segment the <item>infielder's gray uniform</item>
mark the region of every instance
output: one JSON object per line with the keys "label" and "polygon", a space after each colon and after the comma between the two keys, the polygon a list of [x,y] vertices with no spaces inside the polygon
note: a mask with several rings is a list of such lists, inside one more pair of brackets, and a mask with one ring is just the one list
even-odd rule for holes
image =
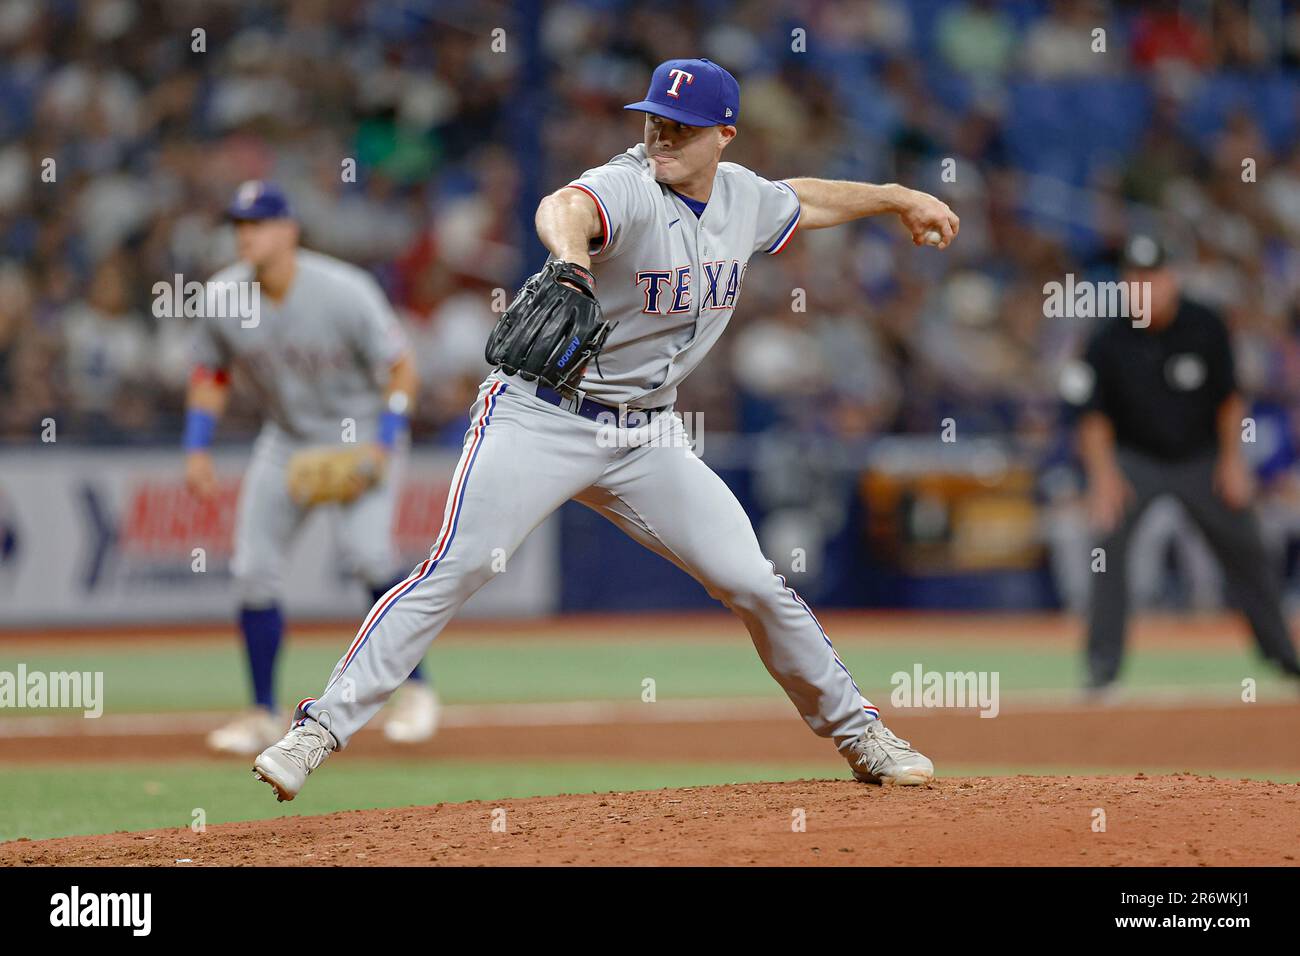
{"label": "infielder's gray uniform", "polygon": [[[375,441],[388,371],[407,347],[404,333],[380,287],[363,269],[321,254],[299,249],[296,274],[285,299],[278,304],[263,294],[256,323],[237,317],[201,319],[196,342],[196,362],[211,369],[243,368],[266,415],[239,493],[232,568],[243,607],[266,607],[281,598],[284,559],[290,542],[309,512],[289,497],[286,476],[289,458],[300,449],[343,444],[345,419],[353,422],[356,445]],[[392,549],[391,528],[402,455],[394,453],[386,478],[348,505],[337,506],[336,539],[345,567],[374,590],[391,582],[396,559]],[[251,267],[240,262],[216,274],[209,282],[209,301],[214,302],[219,283],[252,281]]]}
{"label": "infielder's gray uniform", "polygon": [[[543,519],[571,497],[600,512],[637,540],[687,571],[742,618],[767,669],[786,691],[811,729],[843,746],[861,734],[879,712],[863,697],[809,608],[763,556],[747,515],[723,481],[691,451],[679,416],[660,413],[636,428],[596,422],[536,398],[536,386],[497,370],[482,384],[447,503],[443,527],[428,559],[375,604],[319,699],[301,701],[295,718],[314,717],[331,731],[340,747],[378,711],[460,607]],[[605,316],[620,323],[582,381],[587,398],[646,410],[673,404],[678,383],[696,367],[722,332],[735,308],[747,262],[754,252],[778,253],[797,227],[801,207],[791,186],[767,181],[740,165],[721,162],[707,206],[699,219],[671,190],[655,181],[641,144],[571,183],[594,198],[604,233],[591,252],[598,297]]]}

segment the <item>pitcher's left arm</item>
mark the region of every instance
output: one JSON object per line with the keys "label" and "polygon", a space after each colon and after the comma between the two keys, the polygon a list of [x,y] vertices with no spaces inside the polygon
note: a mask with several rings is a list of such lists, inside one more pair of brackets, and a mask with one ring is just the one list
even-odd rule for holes
{"label": "pitcher's left arm", "polygon": [[945,203],[930,194],[895,184],[877,184],[809,178],[795,178],[784,180],[795,192],[802,207],[800,226],[806,229],[826,228],[862,218],[883,214],[896,214],[911,234],[915,245],[925,244],[928,233],[937,232],[941,240],[934,244],[941,249],[947,247],[959,233],[960,219]]}

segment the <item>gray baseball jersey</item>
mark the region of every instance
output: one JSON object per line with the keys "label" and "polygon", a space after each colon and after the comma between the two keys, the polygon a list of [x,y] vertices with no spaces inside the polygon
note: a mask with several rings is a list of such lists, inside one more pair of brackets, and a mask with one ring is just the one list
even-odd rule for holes
{"label": "gray baseball jersey", "polygon": [[[392,364],[406,347],[406,339],[398,320],[377,282],[361,268],[319,253],[299,249],[296,274],[285,299],[278,303],[260,294],[255,323],[239,316],[200,318],[195,347],[195,362],[211,368],[241,368],[255,388],[267,419],[294,440],[332,444],[340,442],[344,418],[355,421],[357,442],[373,441],[383,404],[382,385]],[[252,268],[241,262],[224,269],[209,280],[210,289],[221,283],[252,281]]]}
{"label": "gray baseball jersey", "polygon": [[600,402],[650,408],[673,404],[678,384],[702,361],[726,327],[738,301],[747,263],[754,253],[778,254],[797,229],[801,208],[794,190],[786,183],[770,181],[735,163],[720,163],[708,203],[699,218],[676,192],[656,181],[642,143],[569,183],[595,201],[604,234],[590,247],[598,297],[605,317],[619,321],[596,362],[589,365],[580,388]]}
{"label": "gray baseball jersey", "polygon": [[[354,422],[351,436],[359,444],[375,440],[383,404],[383,387],[392,364],[406,348],[404,332],[378,284],[362,269],[321,254],[299,249],[296,274],[282,303],[260,295],[254,323],[248,316],[201,317],[194,345],[196,363],[214,369],[239,369],[255,389],[267,417],[239,492],[232,569],[241,603],[253,608],[280,600],[286,551],[308,513],[290,499],[285,480],[291,454],[308,445],[338,445],[344,440],[345,419]],[[371,588],[387,585],[395,575],[391,528],[402,455],[399,448],[388,477],[353,502],[336,510],[336,540],[346,568]],[[209,282],[210,291],[218,283],[252,281],[251,267],[241,262],[217,273]]]}
{"label": "gray baseball jersey", "polygon": [[[809,727],[844,750],[879,714],[854,682],[810,608],[764,556],[746,513],[725,483],[690,449],[680,417],[661,413],[638,427],[624,427],[632,418],[603,424],[538,399],[536,385],[497,370],[482,384],[445,508],[443,527],[427,559],[373,606],[320,696],[300,701],[295,718],[318,720],[343,746],[380,708],[467,599],[505,567],[514,550],[544,518],[570,498],[600,513],[636,540],[686,571],[741,617],[768,672],[780,683]],[[799,202],[790,186],[765,180],[740,166],[721,163],[708,204],[699,220],[685,202],[652,178],[640,145],[573,182],[597,203],[604,233],[592,251],[598,298],[606,315],[621,321],[598,361],[590,365],[582,387],[595,400],[655,409],[673,402],[677,385],[716,341],[736,305],[746,264],[753,252],[779,252],[799,224]]]}

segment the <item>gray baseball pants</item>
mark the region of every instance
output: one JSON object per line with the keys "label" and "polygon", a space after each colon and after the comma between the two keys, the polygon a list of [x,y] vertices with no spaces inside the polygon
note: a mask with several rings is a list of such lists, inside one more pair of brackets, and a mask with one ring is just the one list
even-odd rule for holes
{"label": "gray baseball pants", "polygon": [[763,555],[747,515],[725,483],[692,452],[679,416],[664,412],[637,428],[598,423],[537,399],[528,383],[496,371],[481,386],[448,497],[443,526],[428,558],[374,605],[319,696],[301,701],[295,719],[310,717],[325,725],[344,748],[423,658],[429,646],[467,599],[488,581],[536,526],[568,499],[575,499],[604,515],[632,537],[683,569],[742,619],[767,670],[783,688],[810,729],[844,747],[878,717],[878,710],[864,698],[810,609]]}
{"label": "gray baseball pants", "polygon": [[1231,509],[1213,489],[1214,456],[1206,455],[1180,462],[1163,461],[1131,449],[1119,449],[1119,466],[1135,490],[1135,500],[1115,529],[1099,543],[1106,555],[1106,572],[1094,574],[1086,652],[1089,684],[1102,687],[1117,678],[1122,660],[1128,615],[1127,558],[1130,535],[1145,509],[1158,494],[1168,493],[1177,497],[1223,566],[1228,590],[1246,616],[1262,655],[1290,674],[1300,674],[1300,666],[1283,614],[1280,582],[1267,556],[1254,514],[1250,509]]}

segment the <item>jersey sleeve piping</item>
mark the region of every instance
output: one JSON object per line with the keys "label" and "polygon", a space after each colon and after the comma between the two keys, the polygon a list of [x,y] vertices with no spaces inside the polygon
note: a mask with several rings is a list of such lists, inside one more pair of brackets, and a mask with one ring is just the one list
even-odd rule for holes
{"label": "jersey sleeve piping", "polygon": [[589,196],[595,203],[603,232],[603,236],[600,247],[592,254],[598,254],[606,250],[611,240],[611,226],[608,210],[603,201],[596,192],[587,185],[577,182],[572,182],[567,186],[580,190]]}
{"label": "jersey sleeve piping", "polygon": [[766,250],[766,254],[773,255],[780,253],[784,248],[797,229],[801,216],[802,207],[795,190],[787,182],[780,181],[776,184],[786,189],[796,198],[797,207],[794,215],[771,246]]}

